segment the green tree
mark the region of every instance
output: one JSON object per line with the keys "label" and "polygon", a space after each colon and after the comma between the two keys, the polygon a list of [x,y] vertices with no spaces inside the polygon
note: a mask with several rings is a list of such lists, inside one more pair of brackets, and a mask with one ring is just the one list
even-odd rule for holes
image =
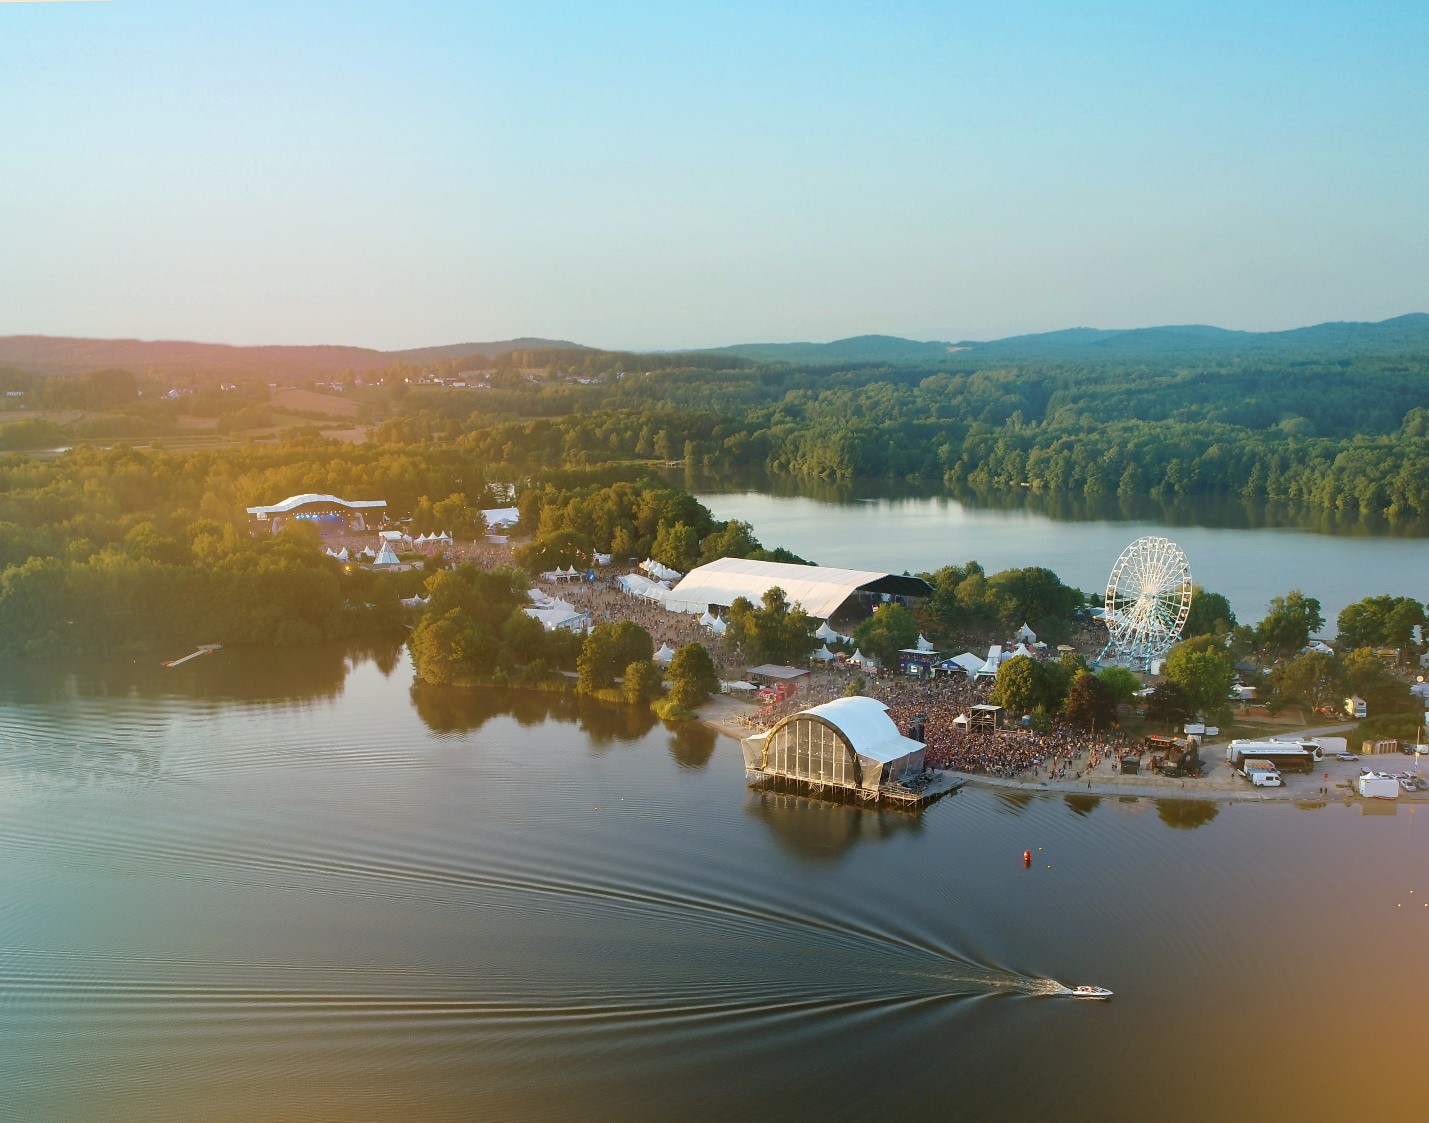
{"label": "green tree", "polygon": [[1269,674],[1270,687],[1285,702],[1297,701],[1312,709],[1338,709],[1349,692],[1349,678],[1344,666],[1333,656],[1313,651],[1308,651],[1275,667]]}
{"label": "green tree", "polygon": [[1045,687],[1043,668],[1037,661],[1026,656],[1016,656],[1002,663],[998,670],[991,695],[991,700],[1014,714],[1023,714],[1031,711],[1043,702]]}
{"label": "green tree", "polygon": [[659,697],[663,690],[662,673],[660,667],[650,660],[641,660],[627,664],[622,677],[622,693],[626,702],[633,705],[644,705]]}
{"label": "green tree", "polygon": [[1186,639],[1206,634],[1223,635],[1229,633],[1238,623],[1229,601],[1225,596],[1193,585],[1190,609],[1182,633]]}
{"label": "green tree", "polygon": [[1412,598],[1381,595],[1366,598],[1341,610],[1337,620],[1338,643],[1347,650],[1362,647],[1391,647],[1403,649],[1410,645],[1414,625],[1425,626],[1426,620],[1424,605]]}
{"label": "green tree", "polygon": [[661,524],[657,531],[651,551],[651,558],[682,573],[688,572],[700,559],[700,544],[696,529],[680,520],[672,524]]}
{"label": "green tree", "polygon": [[1370,648],[1360,648],[1345,654],[1343,663],[1351,691],[1366,701],[1370,717],[1375,717],[1416,711],[1418,706],[1414,696],[1409,692],[1407,684],[1393,674]]}
{"label": "green tree", "polygon": [[643,628],[631,621],[601,622],[587,635],[577,660],[578,692],[592,693],[612,687],[615,680],[630,664],[651,661],[654,650],[650,636]]}
{"label": "green tree", "polygon": [[1261,649],[1274,659],[1297,653],[1306,646],[1309,636],[1319,631],[1325,622],[1318,599],[1306,595],[1298,589],[1271,600],[1269,610],[1256,629],[1256,639]]}
{"label": "green tree", "polygon": [[915,646],[919,634],[914,615],[896,601],[878,606],[873,613],[855,628],[853,635],[857,648],[876,659],[882,667],[898,667],[898,652]]}
{"label": "green tree", "polygon": [[1111,665],[1099,670],[1096,675],[1110,691],[1117,705],[1133,705],[1137,695],[1142,688],[1142,683],[1138,676],[1126,667]]}
{"label": "green tree", "polygon": [[1148,720],[1169,730],[1177,730],[1191,715],[1191,710],[1183,690],[1176,682],[1168,680],[1159,684],[1151,695],[1147,697],[1144,708],[1144,715]]}
{"label": "green tree", "polygon": [[675,703],[684,708],[692,710],[720,690],[720,683],[716,667],[708,651],[700,643],[692,641],[679,649],[670,663],[668,676],[672,685],[670,696]]}
{"label": "green tree", "polygon": [[776,586],[764,592],[760,607],[756,608],[747,598],[737,598],[731,606],[727,619],[726,642],[752,663],[768,662],[790,665],[802,664],[815,647],[813,622],[799,605],[790,606],[783,590]]}
{"label": "green tree", "polygon": [[1117,699],[1111,687],[1099,676],[1083,671],[1072,681],[1063,710],[1064,717],[1069,724],[1085,729],[1092,728],[1108,729],[1116,721]]}
{"label": "green tree", "polygon": [[1165,666],[1165,675],[1180,688],[1190,713],[1203,716],[1208,720],[1222,720],[1229,716],[1229,694],[1234,676],[1234,665],[1223,645],[1215,636],[1207,635],[1177,644],[1168,654]]}

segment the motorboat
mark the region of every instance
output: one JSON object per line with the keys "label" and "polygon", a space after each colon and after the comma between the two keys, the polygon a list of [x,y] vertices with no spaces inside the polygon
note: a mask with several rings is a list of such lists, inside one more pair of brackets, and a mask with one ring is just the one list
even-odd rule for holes
{"label": "motorboat", "polygon": [[1080,999],[1106,1000],[1113,996],[1113,992],[1107,989],[1095,986],[1083,985],[1068,990],[1068,994],[1072,997]]}

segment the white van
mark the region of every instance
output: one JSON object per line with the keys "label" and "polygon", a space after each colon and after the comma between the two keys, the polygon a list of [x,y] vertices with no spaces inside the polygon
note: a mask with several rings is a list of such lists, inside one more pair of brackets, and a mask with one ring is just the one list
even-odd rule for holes
{"label": "white van", "polygon": [[1283,779],[1275,769],[1267,767],[1248,767],[1245,774],[1254,787],[1284,787]]}

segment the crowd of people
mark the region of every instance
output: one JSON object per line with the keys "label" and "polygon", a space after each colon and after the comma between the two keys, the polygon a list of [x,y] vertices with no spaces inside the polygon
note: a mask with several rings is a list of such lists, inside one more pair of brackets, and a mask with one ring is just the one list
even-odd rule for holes
{"label": "crowd of people", "polygon": [[[1090,733],[1059,725],[1040,733],[1021,728],[1000,730],[994,734],[970,731],[963,720],[974,705],[987,702],[993,680],[941,674],[929,679],[908,678],[839,663],[812,670],[787,697],[760,705],[740,717],[740,724],[754,732],[765,731],[788,715],[844,695],[855,677],[860,691],[885,703],[897,727],[906,733],[922,718],[928,766],[1014,779],[1078,779],[1107,762],[1114,769],[1130,747],[1118,731]],[[706,645],[723,679],[738,677],[739,667],[719,641],[691,615],[666,611],[661,605],[626,594],[615,579],[630,567],[599,569],[595,580],[537,581],[534,586],[586,613],[591,624],[631,620],[647,630],[656,649],[663,644],[675,650],[694,640]],[[451,562],[490,568],[512,564],[510,545],[480,541],[445,544],[439,549]],[[326,543],[355,550],[371,542],[372,535],[349,535]]]}

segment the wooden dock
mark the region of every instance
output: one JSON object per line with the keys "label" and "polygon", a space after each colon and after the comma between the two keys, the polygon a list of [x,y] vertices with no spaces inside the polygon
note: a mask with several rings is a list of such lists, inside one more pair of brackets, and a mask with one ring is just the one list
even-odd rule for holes
{"label": "wooden dock", "polygon": [[209,654],[222,648],[220,644],[210,644],[208,645],[200,645],[197,650],[183,657],[161,663],[165,667],[175,667],[187,662],[200,656]]}

